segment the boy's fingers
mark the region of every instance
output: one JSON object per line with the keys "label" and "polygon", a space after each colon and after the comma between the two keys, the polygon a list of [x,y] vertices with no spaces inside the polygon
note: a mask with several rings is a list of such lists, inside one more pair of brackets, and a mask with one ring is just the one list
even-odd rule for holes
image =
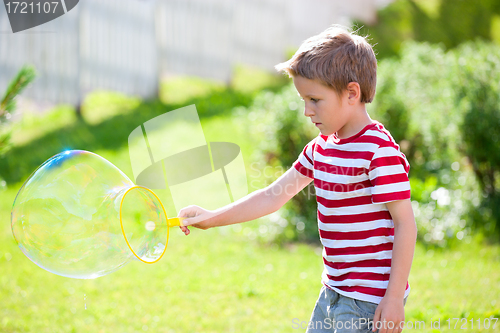
{"label": "boy's fingers", "polygon": [[372,330],[374,333],[377,329],[376,330],[377,324],[380,320],[380,310],[377,308],[374,315],[373,322]]}
{"label": "boy's fingers", "polygon": [[379,322],[382,324],[379,324],[379,327],[381,327],[378,331],[378,333],[388,333],[388,329],[387,328],[388,324],[387,324],[388,322],[386,320],[382,321],[381,313],[380,312],[380,317]]}
{"label": "boy's fingers", "polygon": [[186,234],[184,235],[189,235],[190,231],[187,227],[183,226],[180,226],[180,229]]}
{"label": "boy's fingers", "polygon": [[198,222],[202,221],[203,218],[199,215],[195,217],[185,218],[186,219],[182,220],[182,224],[183,226],[187,226],[198,223]]}

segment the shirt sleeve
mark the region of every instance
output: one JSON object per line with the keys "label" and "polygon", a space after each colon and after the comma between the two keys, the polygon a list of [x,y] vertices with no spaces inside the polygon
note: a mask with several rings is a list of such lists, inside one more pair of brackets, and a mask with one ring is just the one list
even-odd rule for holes
{"label": "shirt sleeve", "polygon": [[314,164],[313,153],[316,142],[316,137],[306,145],[303,150],[299,155],[297,159],[293,164],[293,166],[297,171],[303,175],[308,177],[314,179],[314,174],[313,172],[314,168]]}
{"label": "shirt sleeve", "polygon": [[372,158],[369,169],[369,179],[372,185],[372,203],[385,203],[398,200],[410,199],[411,195],[408,174],[410,167],[405,155],[397,148],[393,146],[379,146]]}

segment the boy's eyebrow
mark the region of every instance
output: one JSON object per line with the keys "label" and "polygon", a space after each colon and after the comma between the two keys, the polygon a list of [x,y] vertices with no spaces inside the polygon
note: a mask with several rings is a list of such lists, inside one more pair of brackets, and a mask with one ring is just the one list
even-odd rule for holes
{"label": "boy's eyebrow", "polygon": [[[307,95],[303,97],[319,97],[319,95],[311,94],[309,94]],[[298,94],[297,92],[298,96],[302,97],[299,92]]]}

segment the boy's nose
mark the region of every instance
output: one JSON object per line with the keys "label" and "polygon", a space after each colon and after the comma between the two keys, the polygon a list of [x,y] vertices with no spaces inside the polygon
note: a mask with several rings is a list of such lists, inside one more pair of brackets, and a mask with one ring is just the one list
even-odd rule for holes
{"label": "boy's nose", "polygon": [[306,117],[310,117],[314,115],[314,113],[311,109],[306,106],[304,109],[304,114]]}

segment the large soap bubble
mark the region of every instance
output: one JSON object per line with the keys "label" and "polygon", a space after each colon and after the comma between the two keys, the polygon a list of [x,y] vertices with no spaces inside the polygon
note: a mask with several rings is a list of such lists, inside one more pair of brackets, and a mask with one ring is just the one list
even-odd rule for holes
{"label": "large soap bubble", "polygon": [[163,206],[158,197],[150,190],[141,186],[137,186],[122,172],[111,163],[98,155],[87,151],[73,150],[55,155],[40,166],[26,181],[18,192],[12,211],[12,230],[15,238],[24,254],[39,266],[53,273],[72,278],[91,279],[111,273],[135,258],[147,263],[153,263],[159,260],[165,252],[168,240],[170,226],[179,225],[179,218],[168,219]]}

